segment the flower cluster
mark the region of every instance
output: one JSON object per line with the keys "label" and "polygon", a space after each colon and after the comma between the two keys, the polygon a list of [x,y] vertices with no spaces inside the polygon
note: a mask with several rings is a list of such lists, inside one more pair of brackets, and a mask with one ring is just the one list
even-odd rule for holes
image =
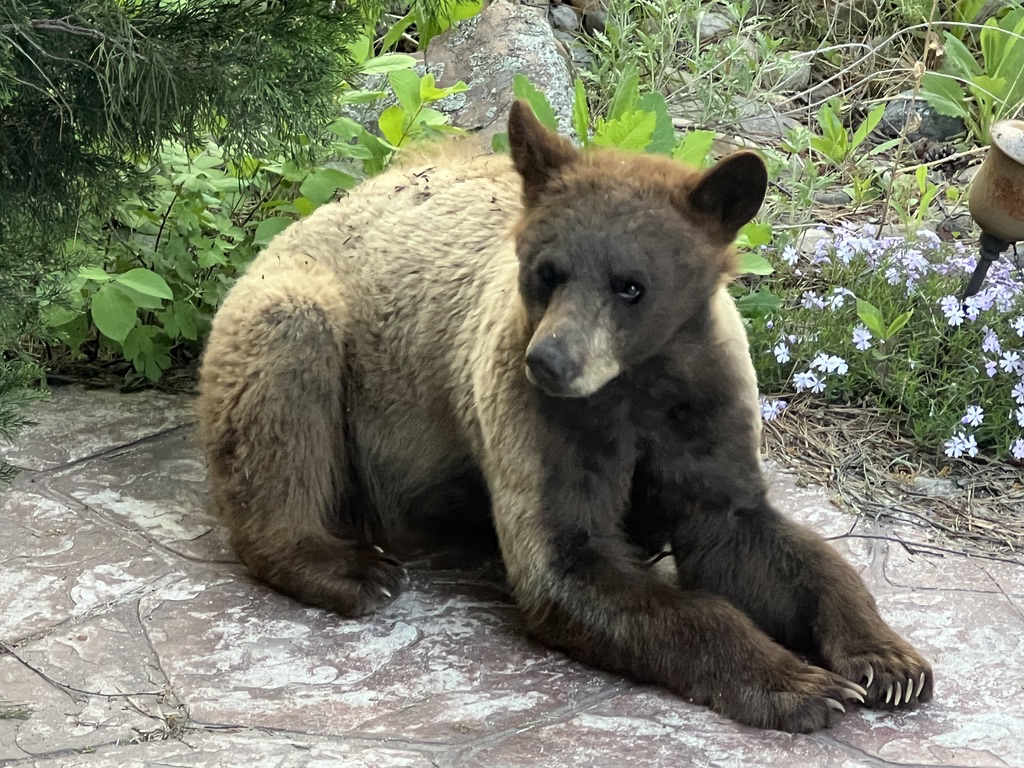
{"label": "flower cluster", "polygon": [[[994,261],[982,290],[963,301],[959,297],[965,282],[977,263],[977,253],[959,243],[942,243],[934,233],[922,232],[910,237],[878,236],[856,227],[840,227],[830,231],[816,231],[814,245],[802,248],[790,243],[780,252],[780,269],[768,282],[781,307],[751,321],[751,338],[758,375],[765,389],[842,401],[851,399],[904,413],[915,436],[954,458],[972,458],[986,451],[1024,461],[1024,298],[1020,276],[1007,259]],[[764,400],[761,405],[764,420],[780,418],[786,401]]]}

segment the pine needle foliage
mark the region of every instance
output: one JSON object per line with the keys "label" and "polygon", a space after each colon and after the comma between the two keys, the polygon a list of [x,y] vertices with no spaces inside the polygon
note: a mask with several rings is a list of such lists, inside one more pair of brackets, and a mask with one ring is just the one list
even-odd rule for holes
{"label": "pine needle foliage", "polygon": [[[18,408],[28,395],[22,390],[38,373],[22,346],[27,334],[39,331],[39,310],[54,294],[58,275],[68,268],[63,246],[83,215],[107,215],[125,195],[145,188],[144,162],[167,139],[197,148],[213,137],[231,155],[257,153],[275,144],[308,153],[316,143],[299,137],[314,137],[333,113],[335,98],[355,69],[346,47],[361,34],[380,7],[378,0],[3,0],[0,4],[0,437],[10,439],[19,427]],[[0,460],[0,484],[12,474]]]}

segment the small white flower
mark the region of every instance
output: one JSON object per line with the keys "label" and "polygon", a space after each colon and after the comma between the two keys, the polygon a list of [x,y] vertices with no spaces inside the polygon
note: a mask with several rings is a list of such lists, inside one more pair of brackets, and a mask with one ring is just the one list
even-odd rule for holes
{"label": "small white flower", "polygon": [[1003,352],[998,364],[1001,369],[1006,372],[1017,372],[1021,365],[1021,358],[1019,353],[1015,351]]}
{"label": "small white flower", "polygon": [[987,353],[994,354],[999,354],[1002,350],[1000,341],[996,333],[987,326],[983,326],[983,331],[985,335],[982,344],[982,350]]}
{"label": "small white flower", "polygon": [[787,402],[779,399],[772,400],[762,399],[761,404],[761,408],[762,416],[765,421],[772,421],[778,418],[787,406]]}
{"label": "small white flower", "polygon": [[794,245],[787,245],[783,250],[781,256],[782,261],[789,266],[794,266],[798,260],[799,254]]}
{"label": "small white flower", "polygon": [[948,295],[941,299],[940,304],[943,313],[947,320],[948,325],[956,327],[961,326],[966,316],[960,301],[956,296]]}
{"label": "small white flower", "polygon": [[798,372],[793,375],[794,386],[797,392],[804,391],[810,389],[818,384],[818,379],[816,375],[810,371]]}
{"label": "small white flower", "polygon": [[1015,459],[1020,460],[1024,460],[1024,438],[1017,438],[1011,445],[1010,450]]}
{"label": "small white flower", "polygon": [[1013,399],[1020,404],[1024,404],[1024,379],[1017,382],[1011,392]]}
{"label": "small white flower", "polygon": [[784,342],[780,342],[772,349],[778,363],[783,364],[790,360],[790,352],[788,347]]}
{"label": "small white flower", "polygon": [[870,331],[863,325],[859,325],[853,329],[852,341],[857,349],[862,351],[872,347],[870,340],[873,337]]}
{"label": "small white flower", "polygon": [[967,407],[965,416],[961,418],[961,423],[976,427],[981,425],[984,420],[984,411],[982,406],[971,405]]}
{"label": "small white flower", "polygon": [[1014,415],[1016,419],[1019,426],[1024,426],[1024,406],[1020,406],[1014,411]]}

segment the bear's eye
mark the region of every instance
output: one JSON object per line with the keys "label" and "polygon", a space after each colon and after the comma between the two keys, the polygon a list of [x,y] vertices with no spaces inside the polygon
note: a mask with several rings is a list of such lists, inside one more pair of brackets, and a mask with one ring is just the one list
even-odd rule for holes
{"label": "bear's eye", "polygon": [[543,262],[537,267],[536,272],[537,277],[542,284],[547,288],[552,289],[565,282],[567,278],[565,274],[550,262]]}
{"label": "bear's eye", "polygon": [[636,280],[629,278],[620,278],[616,277],[611,280],[611,289],[613,293],[621,299],[631,304],[636,304],[642,298],[644,291],[643,286]]}

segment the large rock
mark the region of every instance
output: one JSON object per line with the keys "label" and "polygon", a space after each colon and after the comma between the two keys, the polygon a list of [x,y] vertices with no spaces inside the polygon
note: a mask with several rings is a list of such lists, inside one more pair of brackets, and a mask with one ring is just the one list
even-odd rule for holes
{"label": "large rock", "polygon": [[427,69],[434,74],[440,86],[448,86],[463,80],[469,87],[469,91],[448,97],[436,106],[450,116],[452,124],[487,136],[505,130],[509,109],[514,99],[513,80],[516,74],[524,74],[536,88],[545,93],[552,105],[562,133],[571,134],[572,80],[562,47],[555,39],[543,7],[517,4],[503,0],[496,0],[476,16],[461,23],[431,41],[425,57]]}

